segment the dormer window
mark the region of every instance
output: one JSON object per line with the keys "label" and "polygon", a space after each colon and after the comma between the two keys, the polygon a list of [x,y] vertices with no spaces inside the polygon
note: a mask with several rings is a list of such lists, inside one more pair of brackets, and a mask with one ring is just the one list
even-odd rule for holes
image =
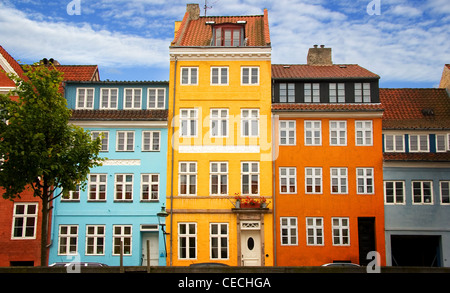
{"label": "dormer window", "polygon": [[213,27],[213,46],[222,46],[233,47],[244,46],[244,29],[242,25],[225,24],[227,25],[217,25]]}

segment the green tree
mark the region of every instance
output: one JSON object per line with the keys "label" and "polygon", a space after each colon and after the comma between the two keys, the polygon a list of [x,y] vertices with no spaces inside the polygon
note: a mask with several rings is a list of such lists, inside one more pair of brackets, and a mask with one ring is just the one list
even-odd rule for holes
{"label": "green tree", "polygon": [[101,165],[102,160],[98,155],[101,143],[100,138],[92,141],[90,133],[79,127],[70,124],[71,110],[67,108],[67,102],[60,91],[60,87],[63,80],[62,73],[50,67],[36,64],[32,66],[24,65],[26,79],[13,75],[8,76],[15,81],[17,87],[7,95],[0,95],[0,118],[4,121],[0,123],[0,154],[3,158],[3,163],[0,170],[0,186],[4,188],[3,198],[13,200],[20,196],[21,192],[30,187],[34,192],[34,196],[42,199],[41,260],[41,265],[46,267],[47,263],[48,216],[54,199],[75,189],[78,184],[84,190],[90,168]]}

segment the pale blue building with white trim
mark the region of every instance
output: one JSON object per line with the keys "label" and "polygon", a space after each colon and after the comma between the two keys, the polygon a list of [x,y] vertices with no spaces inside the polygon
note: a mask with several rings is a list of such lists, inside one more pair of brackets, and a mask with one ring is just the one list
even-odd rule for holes
{"label": "pale blue building with white trim", "polygon": [[150,265],[166,265],[166,252],[164,238],[160,223],[164,223],[164,219],[158,219],[157,214],[165,204],[166,194],[168,126],[167,111],[168,82],[136,82],[98,81],[96,82],[66,82],[65,87],[65,94],[69,108],[74,111],[70,122],[90,131],[94,137],[102,135],[102,148],[100,154],[106,159],[101,167],[96,167],[91,170],[85,190],[79,189],[70,192],[69,198],[56,198],[52,215],[51,238],[49,253],[49,263],[77,261],[102,263],[112,266],[120,266],[120,250],[123,249],[123,265],[129,266],[147,265],[147,243],[149,243]]}

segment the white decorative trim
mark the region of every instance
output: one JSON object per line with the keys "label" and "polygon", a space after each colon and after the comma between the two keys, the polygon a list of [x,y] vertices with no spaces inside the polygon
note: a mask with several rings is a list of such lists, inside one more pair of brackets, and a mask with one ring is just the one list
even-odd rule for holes
{"label": "white decorative trim", "polygon": [[125,160],[116,159],[118,160],[105,160],[102,165],[105,166],[140,166],[141,164],[141,160],[131,160],[133,159],[128,160],[124,159]]}
{"label": "white decorative trim", "polygon": [[179,150],[178,148],[179,153],[259,153],[260,151],[260,146],[179,146]]}

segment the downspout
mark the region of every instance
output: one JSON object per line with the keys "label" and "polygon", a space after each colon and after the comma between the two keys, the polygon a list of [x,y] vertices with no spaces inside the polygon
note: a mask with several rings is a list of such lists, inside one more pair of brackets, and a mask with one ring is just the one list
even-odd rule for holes
{"label": "downspout", "polygon": [[173,90],[173,100],[172,113],[171,122],[172,126],[171,149],[172,147],[171,154],[171,180],[170,203],[171,208],[170,215],[170,260],[169,265],[172,266],[173,246],[173,200],[174,178],[174,137],[175,125],[174,121],[175,117],[175,110],[176,92],[176,88],[177,80],[176,82],[177,74],[177,57],[175,56],[174,72],[174,76],[173,83],[174,81]]}

